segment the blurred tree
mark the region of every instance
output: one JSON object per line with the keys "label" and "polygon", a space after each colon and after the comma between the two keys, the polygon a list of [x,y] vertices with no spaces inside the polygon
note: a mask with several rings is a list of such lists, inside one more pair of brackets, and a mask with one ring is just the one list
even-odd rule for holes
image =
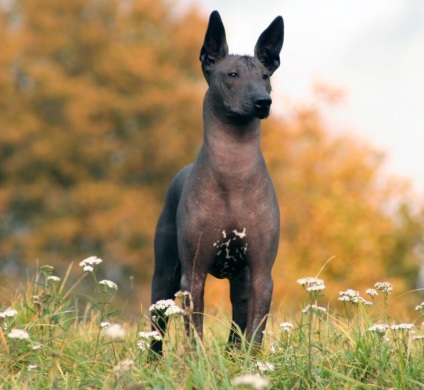
{"label": "blurred tree", "polygon": [[[153,233],[164,195],[172,177],[180,168],[194,159],[202,139],[202,98],[207,86],[201,75],[198,58],[206,23],[194,10],[179,16],[167,1],[74,0],[70,2],[50,0],[12,0],[0,3],[0,37],[2,44],[0,55],[0,130],[0,268],[5,272],[38,259],[43,263],[64,263],[90,255],[105,257],[115,278],[130,274],[149,279],[153,266]],[[316,274],[329,257],[336,256],[323,270],[336,289],[367,287],[388,276],[394,278],[402,290],[413,288],[418,270],[417,246],[423,238],[423,214],[413,213],[407,203],[407,196],[398,183],[385,179],[381,172],[382,155],[369,146],[355,139],[330,135],[316,107],[305,106],[293,110],[284,121],[274,117],[264,122],[263,147],[279,195],[282,214],[281,247],[275,268],[276,296],[303,294],[294,282],[298,277]],[[390,205],[398,198],[404,201],[400,209]],[[213,283],[210,289],[222,291],[222,284]],[[327,95],[329,90],[322,84],[318,91]],[[338,94],[331,94],[333,101],[338,99]]]}
{"label": "blurred tree", "polygon": [[338,136],[330,135],[316,107],[301,107],[293,110],[288,121],[271,120],[267,122],[263,133],[264,151],[271,167],[278,191],[282,217],[281,247],[275,269],[277,295],[288,289],[292,298],[294,293],[300,297],[305,293],[295,284],[298,277],[315,276],[325,264],[321,276],[328,279],[330,296],[337,296],[337,292],[349,288],[366,290],[376,282],[390,278],[399,293],[416,288],[420,263],[414,250],[424,239],[424,219],[422,213],[414,212],[403,202],[407,202],[408,194],[402,181],[385,177],[382,172],[383,154],[367,144],[346,135]]}
{"label": "blurred tree", "polygon": [[153,2],[145,1],[131,2],[92,0],[76,0],[71,2],[15,0],[2,9],[0,28],[5,48],[0,55],[0,87],[3,92],[0,102],[0,154],[2,163],[0,170],[0,206],[3,216],[0,231],[0,250],[4,261],[30,262],[39,257],[46,261],[68,260],[83,255],[93,253],[127,264],[152,263],[152,237],[160,204],[160,198],[176,166],[189,162],[197,150],[201,137],[201,79],[196,57],[203,37],[191,33],[191,29],[200,31],[203,21],[194,11],[179,18],[172,14],[172,8],[164,1]]}

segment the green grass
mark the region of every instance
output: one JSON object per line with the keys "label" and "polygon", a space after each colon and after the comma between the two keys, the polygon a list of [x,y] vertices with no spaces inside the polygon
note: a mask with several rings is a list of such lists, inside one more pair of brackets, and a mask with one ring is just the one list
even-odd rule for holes
{"label": "green grass", "polygon": [[[15,295],[9,308],[0,306],[0,388],[5,389],[229,389],[235,388],[298,389],[419,389],[424,388],[424,344],[423,305],[418,307],[414,324],[404,324],[397,327],[390,315],[390,293],[380,290],[371,310],[362,298],[356,302],[354,297],[341,305],[339,312],[328,306],[324,309],[316,306],[305,312],[292,313],[290,324],[281,325],[278,320],[270,319],[264,338],[263,348],[259,351],[244,343],[239,350],[225,351],[225,344],[230,324],[226,315],[206,316],[204,342],[190,343],[185,336],[182,313],[170,317],[170,330],[165,339],[165,351],[162,359],[153,361],[148,360],[148,351],[139,349],[140,331],[150,331],[149,313],[140,313],[138,322],[122,323],[119,312],[110,310],[110,304],[117,290],[96,280],[96,264],[93,272],[81,272],[81,278],[72,286],[68,279],[71,269],[59,280],[52,279],[53,269],[47,266],[41,268],[30,282]],[[88,297],[89,303],[81,307],[75,297],[82,278],[92,278],[93,293]],[[324,301],[323,288],[313,289],[314,280],[303,283],[306,291],[305,306]],[[238,378],[249,374],[256,375],[243,378],[248,381],[254,380],[253,385],[236,385]],[[368,330],[377,323],[388,325],[380,332]],[[122,328],[101,327],[106,323],[120,324]],[[23,330],[28,333],[13,333],[13,329]],[[19,338],[10,338],[11,334],[17,334]]]}

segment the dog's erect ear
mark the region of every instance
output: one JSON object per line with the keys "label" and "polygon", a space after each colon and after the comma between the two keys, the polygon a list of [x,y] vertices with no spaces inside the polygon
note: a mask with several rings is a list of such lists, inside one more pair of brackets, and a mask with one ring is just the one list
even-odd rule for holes
{"label": "dog's erect ear", "polygon": [[284,35],[284,24],[282,16],[277,16],[269,26],[260,36],[256,44],[254,51],[255,55],[272,74],[280,65],[280,59],[279,55],[283,45]]}
{"label": "dog's erect ear", "polygon": [[202,63],[202,69],[207,80],[210,72],[216,62],[228,55],[228,48],[226,38],[225,29],[218,11],[213,11],[210,16],[207,31],[206,31],[204,43],[201,49],[200,56],[200,60]]}

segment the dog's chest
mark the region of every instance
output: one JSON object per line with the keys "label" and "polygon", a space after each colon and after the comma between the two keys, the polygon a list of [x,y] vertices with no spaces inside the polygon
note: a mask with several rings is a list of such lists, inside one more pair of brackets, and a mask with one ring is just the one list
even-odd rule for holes
{"label": "dog's chest", "polygon": [[226,278],[231,279],[239,274],[247,264],[246,260],[246,256],[248,249],[247,234],[245,226],[243,229],[232,229],[234,230],[217,229],[220,233],[220,238],[212,243],[214,249],[215,255],[214,261],[209,269],[209,273],[218,278]]}

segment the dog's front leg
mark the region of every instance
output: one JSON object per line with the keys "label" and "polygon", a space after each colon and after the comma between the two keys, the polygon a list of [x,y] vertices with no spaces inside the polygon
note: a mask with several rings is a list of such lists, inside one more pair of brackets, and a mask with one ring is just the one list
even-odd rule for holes
{"label": "dog's front leg", "polygon": [[248,306],[250,286],[250,269],[246,266],[240,274],[230,280],[230,295],[232,306],[232,326],[228,341],[228,348],[236,347],[241,345],[241,337],[246,330],[248,313]]}
{"label": "dog's front leg", "polygon": [[[191,338],[192,334],[192,329],[194,328],[199,338],[202,339],[203,331],[204,294],[204,289],[206,274],[198,272],[193,273],[189,272],[185,273],[183,272],[181,283],[182,291],[186,291],[190,292],[191,297],[186,297],[185,309],[190,309],[191,311],[187,317],[185,323],[187,335]],[[191,298],[191,302],[187,301]]]}
{"label": "dog's front leg", "polygon": [[273,282],[270,271],[266,273],[266,270],[252,269],[251,272],[251,288],[248,307],[248,319],[246,332],[247,340],[252,343],[255,347],[260,348],[262,342],[263,334],[266,324],[271,302],[273,287]]}

